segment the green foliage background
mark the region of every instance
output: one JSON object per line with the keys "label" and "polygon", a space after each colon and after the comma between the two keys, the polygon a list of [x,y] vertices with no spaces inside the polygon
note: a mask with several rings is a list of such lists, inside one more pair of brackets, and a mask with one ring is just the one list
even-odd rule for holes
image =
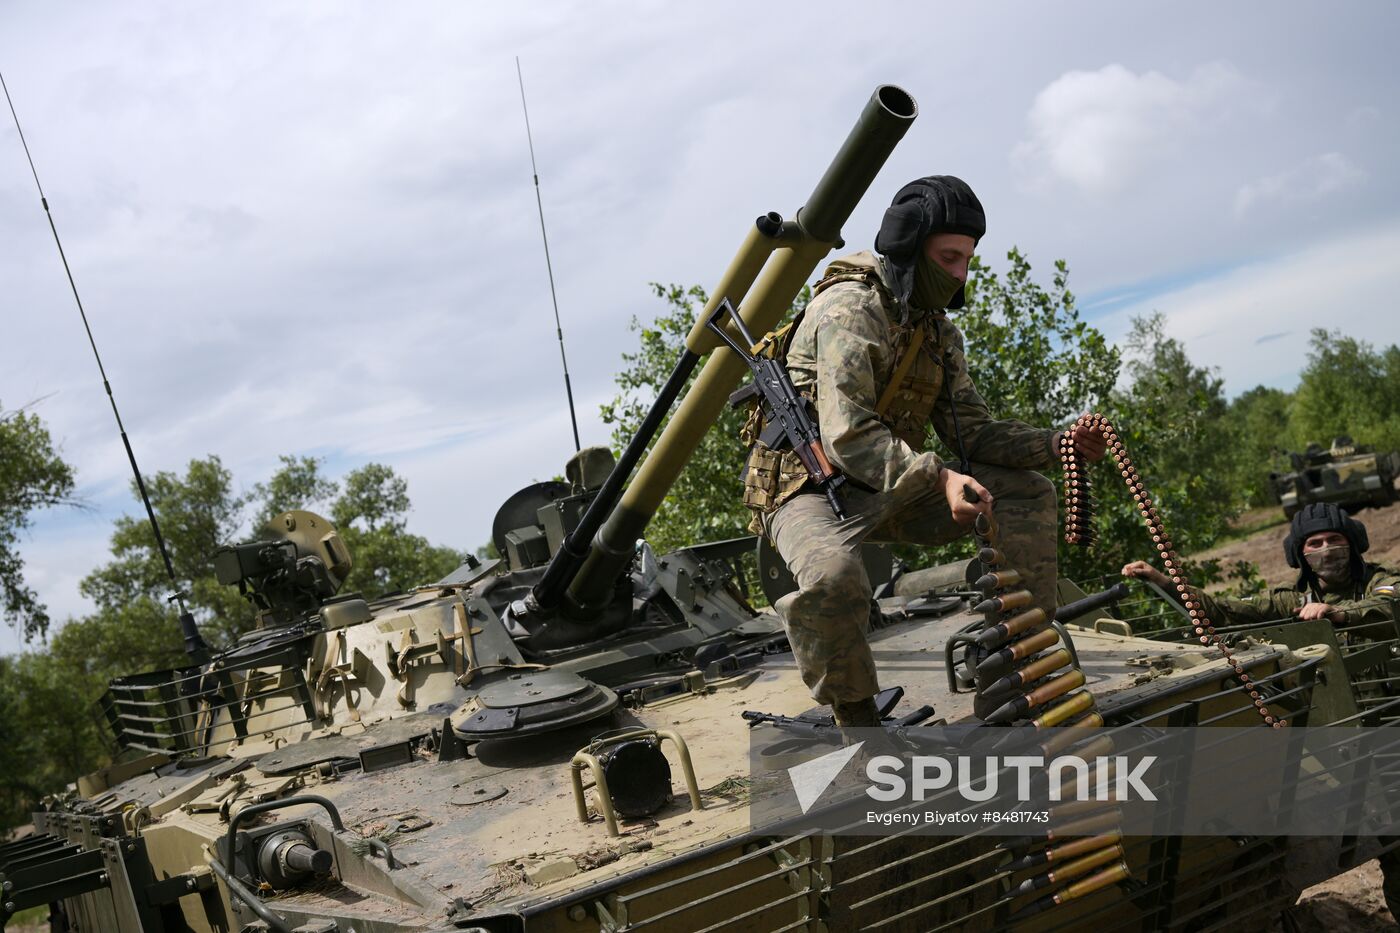
{"label": "green foliage background", "polygon": [[[1192,363],[1182,343],[1166,335],[1159,314],[1136,319],[1120,346],[1109,345],[1101,331],[1081,318],[1064,260],[1055,261],[1046,283],[1036,276],[1028,257],[1013,247],[999,272],[979,256],[971,262],[967,308],[952,313],[965,338],[972,375],[995,416],[1047,427],[1063,427],[1084,411],[1097,411],[1112,419],[1152,494],[1180,553],[1189,555],[1209,548],[1226,535],[1242,510],[1270,504],[1269,470],[1286,468],[1285,452],[1343,433],[1383,448],[1400,446],[1400,348],[1378,351],[1365,342],[1317,329],[1298,389],[1292,392],[1260,386],[1226,400],[1221,374]],[[648,540],[658,551],[747,533],[739,474],[746,452],[737,439],[743,413],[729,410],[703,440],[648,530]],[[630,437],[673,366],[707,293],[700,286],[652,285],[662,305],[653,321],[632,320],[640,347],[623,355],[617,395],[601,409],[619,450]],[[1062,574],[1085,583],[1113,577],[1124,562],[1154,553],[1136,508],[1122,490],[1121,478],[1106,462],[1096,470],[1098,542],[1092,551],[1060,545]],[[898,555],[913,568],[954,559],[972,552],[967,539],[939,549],[898,548]],[[1245,590],[1262,586],[1252,566],[1229,571]],[[1203,583],[1217,579],[1221,569],[1209,564],[1194,569]],[[957,458],[931,435],[927,446],[946,458]],[[810,296],[805,290],[792,309],[804,307]]]}
{"label": "green foliage background", "polygon": [[33,590],[23,582],[23,562],[18,552],[19,537],[32,524],[32,513],[56,505],[73,504],[74,475],[71,467],[60,458],[48,430],[36,414],[22,408],[14,411],[0,410],[0,613],[27,638],[42,636],[49,627],[49,616]]}
{"label": "green foliage background", "polygon": [[[39,797],[104,764],[114,750],[95,706],[109,679],[120,675],[179,667],[186,663],[176,611],[169,602],[170,583],[145,516],[117,518],[111,538],[111,558],[81,581],[80,591],[96,605],[94,613],[69,621],[49,639],[14,657],[0,657],[0,814],[0,826],[23,822]],[[256,625],[251,605],[233,588],[216,583],[210,558],[219,545],[250,539],[267,519],[290,508],[308,508],[330,516],[351,552],[354,564],[342,592],[358,592],[372,598],[442,577],[461,562],[462,554],[406,532],[405,522],[410,506],[406,483],[387,466],[372,463],[349,472],[339,482],[326,477],[319,459],[283,456],[279,470],[245,494],[235,493],[232,475],[216,455],[190,461],[183,476],[163,471],[147,478],[147,487],[170,553],[179,586],[207,641],[215,648],[225,647]]]}
{"label": "green foliage background", "polygon": [[[1292,391],[1260,386],[1226,400],[1220,374],[1194,364],[1180,342],[1166,336],[1159,315],[1136,320],[1121,346],[1109,345],[1099,330],[1081,319],[1064,260],[1055,262],[1046,282],[1036,276],[1027,257],[1013,248],[999,272],[979,257],[972,264],[968,307],[953,314],[965,337],[974,379],[996,416],[1061,428],[1083,411],[1098,410],[1113,420],[1150,488],[1180,553],[1200,553],[1228,534],[1242,509],[1271,504],[1268,472],[1287,465],[1284,453],[1343,434],[1383,450],[1400,447],[1400,346],[1381,348],[1334,331],[1315,330],[1298,386]],[[47,612],[24,580],[17,544],[38,510],[73,503],[74,476],[38,416],[24,409],[0,414],[0,601],[6,620],[29,639],[31,649],[0,662],[0,826],[23,822],[40,796],[105,763],[111,753],[94,702],[111,676],[180,666],[185,660],[165,572],[145,519],[122,517],[113,525],[110,559],[85,577],[80,588],[97,609],[51,634]],[[182,475],[163,471],[147,479],[181,588],[210,643],[227,646],[255,623],[249,606],[235,591],[214,582],[209,557],[220,544],[248,539],[264,521],[287,508],[310,508],[332,518],[356,560],[345,589],[373,597],[439,578],[461,560],[462,554],[407,533],[408,486],[390,467],[372,463],[333,480],[317,458],[286,456],[271,476],[239,494],[229,469],[212,456],[190,461]],[[657,551],[747,534],[739,474],[746,453],[737,439],[743,413],[727,410],[702,441],[647,533]],[[617,395],[601,409],[616,447],[624,446],[665,380],[707,295],[700,287],[654,285],[660,312],[650,321],[633,320],[638,347],[623,354]],[[1111,468],[1098,469],[1099,541],[1093,552],[1061,547],[1061,573],[1082,582],[1114,577],[1122,562],[1152,554],[1140,521]],[[904,549],[902,557],[915,566],[951,559],[969,550],[963,541],[940,549]],[[1243,591],[1264,585],[1251,565],[1231,570]],[[791,310],[803,308],[810,297],[804,290]]]}

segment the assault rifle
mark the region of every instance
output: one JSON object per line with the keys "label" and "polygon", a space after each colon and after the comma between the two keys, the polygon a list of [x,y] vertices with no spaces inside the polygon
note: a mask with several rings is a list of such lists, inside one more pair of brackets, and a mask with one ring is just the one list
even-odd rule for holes
{"label": "assault rifle", "polygon": [[[738,405],[757,395],[762,397],[766,426],[759,440],[771,449],[791,448],[797,455],[813,484],[825,494],[837,518],[844,520],[846,516],[837,492],[846,478],[831,465],[821,444],[819,430],[808,411],[811,401],[799,394],[782,361],[754,355],[752,348],[756,343],[729,300],[723,299],[706,323],[749,367],[752,373],[752,384],[731,396],[731,405]],[[740,344],[720,323],[725,314],[746,343]]]}
{"label": "assault rifle", "polygon": [[[840,728],[832,721],[823,719],[811,720],[800,717],[791,717],[757,711],[745,710],[740,714],[751,728],[766,723],[804,737],[830,741],[840,741]],[[882,726],[888,729],[898,729],[918,725],[936,715],[933,706],[925,705],[903,716],[883,721]]]}

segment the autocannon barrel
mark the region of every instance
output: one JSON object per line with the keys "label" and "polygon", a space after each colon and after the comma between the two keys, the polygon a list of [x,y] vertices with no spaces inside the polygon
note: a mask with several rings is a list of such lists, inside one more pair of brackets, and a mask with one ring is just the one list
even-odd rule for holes
{"label": "autocannon barrel", "polygon": [[[886,84],[876,90],[834,159],[793,221],[783,222],[773,214],[760,217],[690,332],[682,362],[692,361],[716,348],[719,339],[705,329],[705,321],[724,298],[736,305],[747,328],[758,335],[773,329],[819,263],[839,241],[842,226],[918,113],[913,97],[898,87]],[[577,531],[594,535],[585,558],[576,544],[567,560],[572,566],[551,567],[533,593],[536,602],[546,608],[557,602],[564,584],[572,608],[584,616],[609,602],[616,580],[631,562],[637,541],[703,437],[722,412],[728,396],[746,370],[743,362],[728,351],[712,354],[615,506],[599,495],[598,518],[607,513],[601,525],[585,520]]]}
{"label": "autocannon barrel", "polygon": [[1109,607],[1127,597],[1129,589],[1126,583],[1121,582],[1101,592],[1067,604],[1057,609],[1055,615],[1057,621],[1071,621],[1091,612]]}

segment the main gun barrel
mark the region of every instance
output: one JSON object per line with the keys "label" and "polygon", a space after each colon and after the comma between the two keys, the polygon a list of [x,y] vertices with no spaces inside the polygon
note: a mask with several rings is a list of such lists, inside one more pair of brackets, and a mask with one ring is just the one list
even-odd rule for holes
{"label": "main gun barrel", "polygon": [[[917,104],[907,92],[890,84],[877,88],[838,153],[793,221],[775,229],[770,214],[758,221],[687,337],[684,359],[701,357],[718,346],[718,339],[704,325],[719,303],[726,299],[739,306],[742,319],[751,333],[766,333],[776,325],[817,266],[840,239],[841,228],[917,114]],[[712,354],[615,507],[599,502],[608,512],[577,572],[555,572],[548,587],[536,586],[534,597],[545,605],[557,601],[559,583],[569,576],[568,601],[584,616],[611,600],[616,580],[633,558],[636,542],[707,431],[721,415],[728,396],[747,369],[734,353]]]}

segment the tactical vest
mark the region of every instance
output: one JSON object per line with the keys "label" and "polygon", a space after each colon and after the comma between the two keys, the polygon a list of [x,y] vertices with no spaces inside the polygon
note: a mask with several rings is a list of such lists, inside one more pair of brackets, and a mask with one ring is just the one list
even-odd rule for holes
{"label": "tactical vest", "polygon": [[[876,291],[890,323],[890,368],[877,386],[880,393],[875,412],[893,435],[917,451],[924,448],[930,420],[943,380],[943,363],[952,329],[940,326],[945,314],[928,314],[915,324],[898,324],[892,298],[875,269],[835,260],[814,288],[814,298],[836,283],[854,282]],[[744,471],[744,504],[754,512],[749,527],[753,533],[762,533],[761,516],[774,510],[805,488],[809,478],[797,455],[790,449],[772,449],[758,439],[765,425],[763,406],[756,400],[740,433],[741,440],[750,448]],[[754,350],[785,362],[793,337],[806,312],[802,312],[786,325],[766,335]],[[801,390],[815,404],[815,384]]]}

